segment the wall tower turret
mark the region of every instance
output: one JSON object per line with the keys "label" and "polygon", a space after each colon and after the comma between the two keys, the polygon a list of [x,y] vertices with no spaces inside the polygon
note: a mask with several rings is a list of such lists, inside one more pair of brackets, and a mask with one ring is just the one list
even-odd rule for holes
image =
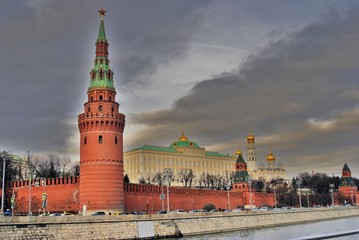
{"label": "wall tower turret", "polygon": [[108,44],[105,33],[104,22],[105,10],[99,10],[100,20],[100,26],[96,44],[96,55],[93,68],[90,72],[90,84],[88,90],[88,99],[84,106],[84,112],[78,115],[78,125],[80,133],[80,206],[86,205],[88,210],[124,210],[124,204],[123,165],[123,133],[125,125],[125,115],[119,112],[119,105],[115,100],[116,93],[113,78],[113,73],[109,66],[108,51]]}

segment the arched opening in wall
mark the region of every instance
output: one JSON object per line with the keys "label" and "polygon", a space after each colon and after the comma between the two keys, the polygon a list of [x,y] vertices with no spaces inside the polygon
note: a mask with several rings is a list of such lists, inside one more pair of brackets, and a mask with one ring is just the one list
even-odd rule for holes
{"label": "arched opening in wall", "polygon": [[91,96],[91,102],[93,102],[93,96]]}
{"label": "arched opening in wall", "polygon": [[99,112],[102,112],[102,108],[103,109],[101,104],[99,107]]}
{"label": "arched opening in wall", "polygon": [[109,97],[109,101],[112,101],[112,97],[110,95]]}
{"label": "arched opening in wall", "polygon": [[103,140],[103,138],[101,134],[98,138],[98,143],[101,144],[102,144]]}
{"label": "arched opening in wall", "polygon": [[114,112],[114,107],[112,107],[112,112]]}
{"label": "arched opening in wall", "polygon": [[115,144],[118,144],[118,138],[119,137],[115,136]]}
{"label": "arched opening in wall", "polygon": [[88,112],[90,112],[90,107],[88,107]]}
{"label": "arched opening in wall", "polygon": [[84,137],[84,145],[88,144],[87,143],[87,137]]}
{"label": "arched opening in wall", "polygon": [[101,101],[103,100],[103,96],[101,94],[99,97],[100,102]]}

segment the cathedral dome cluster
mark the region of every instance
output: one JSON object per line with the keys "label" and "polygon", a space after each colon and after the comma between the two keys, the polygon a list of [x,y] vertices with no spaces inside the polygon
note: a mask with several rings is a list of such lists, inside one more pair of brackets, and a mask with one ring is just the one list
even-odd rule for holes
{"label": "cathedral dome cluster", "polygon": [[267,181],[274,179],[282,179],[286,180],[288,179],[286,170],[282,167],[282,163],[280,163],[276,164],[276,158],[270,149],[269,153],[266,158],[267,164],[267,166],[261,165],[263,166],[259,167],[258,166],[256,155],[255,142],[255,138],[251,132],[247,137],[247,141],[248,145],[247,144],[248,154],[248,171],[251,178],[256,179],[263,179]]}

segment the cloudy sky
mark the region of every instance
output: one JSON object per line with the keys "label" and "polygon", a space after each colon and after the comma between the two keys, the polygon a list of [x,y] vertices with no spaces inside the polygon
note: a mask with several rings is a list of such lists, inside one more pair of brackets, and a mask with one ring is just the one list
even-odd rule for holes
{"label": "cloudy sky", "polygon": [[2,60],[0,66],[0,110],[0,147],[19,155],[25,155],[29,149],[33,154],[54,153],[70,157],[75,161],[79,160],[79,136],[77,126],[77,115],[82,112],[89,80],[89,75],[95,55],[95,45],[99,24],[98,9],[103,7],[108,11],[104,22],[109,45],[111,66],[115,73],[117,100],[120,104],[120,110],[127,118],[124,140],[125,151],[146,144],[167,146],[181,135],[181,119],[183,118],[185,135],[208,150],[233,154],[239,146],[245,153],[246,149],[246,137],[250,131],[256,136],[257,158],[263,164],[270,149],[288,171],[290,178],[301,172],[322,172],[336,175],[340,173],[344,163],[348,163],[355,177],[359,177],[359,2],[352,0],[265,0],[225,0],[187,0],[151,0],[93,1],[10,0],[0,2],[0,53]]}

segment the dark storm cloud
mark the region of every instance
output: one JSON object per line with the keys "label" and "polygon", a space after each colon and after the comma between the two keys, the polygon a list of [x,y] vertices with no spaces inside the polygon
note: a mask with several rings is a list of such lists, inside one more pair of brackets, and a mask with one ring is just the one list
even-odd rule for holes
{"label": "dark storm cloud", "polygon": [[190,47],[189,40],[194,30],[200,23],[201,8],[207,1],[199,3],[191,1],[122,1],[118,2],[108,1],[95,2],[83,1],[10,1],[0,8],[1,21],[0,26],[0,53],[2,60],[0,67],[1,72],[0,105],[1,112],[0,119],[1,147],[20,154],[29,150],[36,152],[65,152],[73,147],[69,140],[77,130],[76,124],[78,111],[86,99],[85,95],[88,84],[89,74],[95,54],[95,41],[97,36],[99,21],[96,10],[102,7],[108,10],[105,21],[105,26],[110,45],[110,61],[116,75],[116,84],[126,83],[129,91],[132,85],[149,81],[151,74],[155,72],[158,65],[166,64],[179,57],[184,56]]}
{"label": "dark storm cloud", "polygon": [[126,12],[121,13],[119,21],[131,24],[130,25],[120,24],[115,32],[119,35],[118,50],[116,53],[121,58],[118,62],[121,86],[128,88],[138,85],[149,84],[151,75],[156,71],[158,65],[165,65],[174,60],[178,60],[184,57],[190,48],[191,38],[198,27],[200,27],[203,17],[203,9],[209,1],[173,1],[169,3],[168,1],[157,1],[145,2],[141,1],[136,4],[126,4]]}
{"label": "dark storm cloud", "polygon": [[[244,144],[245,136],[252,130],[257,137],[257,149],[262,160],[270,147],[293,175],[301,171],[320,170],[324,161],[327,167],[340,169],[345,161],[353,163],[356,159],[354,153],[358,154],[358,107],[359,85],[358,81],[359,69],[359,30],[357,26],[359,19],[359,9],[353,9],[347,15],[327,14],[320,20],[289,36],[273,43],[255,55],[248,58],[238,71],[222,74],[196,84],[188,95],[176,101],[173,108],[156,112],[137,114],[132,116],[134,123],[150,125],[145,131],[150,136],[163,131],[167,125],[171,134],[182,114],[186,120],[185,128],[188,136],[202,145],[211,146],[225,152],[233,152],[240,140]],[[339,155],[338,151],[352,153]]]}

